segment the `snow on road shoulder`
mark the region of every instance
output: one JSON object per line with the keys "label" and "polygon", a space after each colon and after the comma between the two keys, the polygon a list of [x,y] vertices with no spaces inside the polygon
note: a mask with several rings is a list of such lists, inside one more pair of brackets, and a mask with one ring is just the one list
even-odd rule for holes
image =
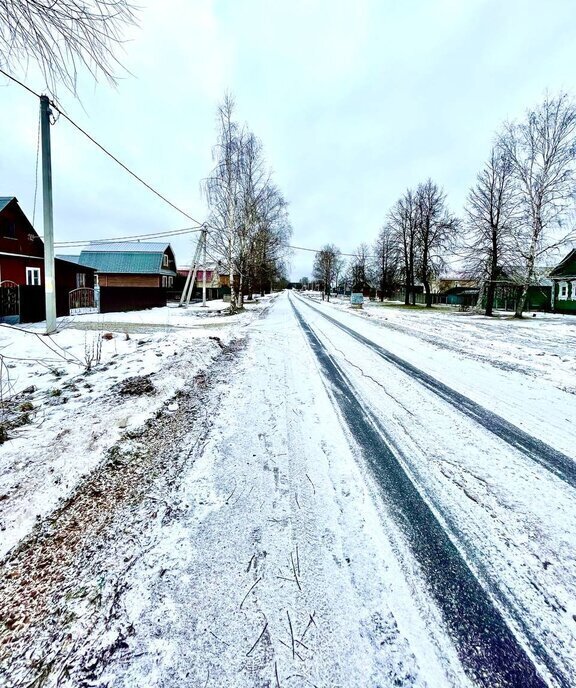
{"label": "snow on road shoulder", "polygon": [[[2,357],[2,421],[6,426],[9,439],[0,446],[0,558],[74,490],[79,480],[99,465],[108,449],[124,434],[140,426],[159,409],[170,404],[172,398],[188,378],[209,364],[231,338],[238,336],[243,329],[270,301],[265,299],[244,313],[229,317],[210,317],[208,321],[198,316],[199,308],[177,309],[168,307],[128,313],[115,313],[99,316],[92,323],[84,316],[74,320],[60,319],[58,331],[50,337],[42,336],[42,324],[14,327],[0,326],[0,353]],[[135,378],[135,384],[123,384],[129,378]]]}
{"label": "snow on road shoulder", "polygon": [[[451,307],[437,306],[432,309],[418,308],[405,308],[397,303],[365,301],[363,310],[352,310],[348,300],[337,297],[330,301],[330,308],[344,311],[387,328],[410,334],[438,347],[447,349],[506,370],[512,370],[550,382],[561,390],[576,394],[576,317],[569,315],[541,313],[528,314],[521,320],[513,319],[511,314],[502,312],[499,317],[489,317],[469,312],[460,312]],[[313,301],[329,306],[316,295],[312,295]]]}

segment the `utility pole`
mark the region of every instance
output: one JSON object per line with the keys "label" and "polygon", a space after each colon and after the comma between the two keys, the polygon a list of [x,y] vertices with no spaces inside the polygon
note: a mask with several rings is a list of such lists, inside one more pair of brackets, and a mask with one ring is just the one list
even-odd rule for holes
{"label": "utility pole", "polygon": [[202,298],[202,307],[206,307],[206,285],[207,267],[206,269],[207,261],[207,229],[206,225],[203,225],[202,235],[203,245],[203,271],[204,277],[203,281]]}
{"label": "utility pole", "polygon": [[56,331],[56,305],[53,218],[51,156],[50,133],[50,116],[49,97],[44,95],[40,97],[40,108],[42,151],[43,212],[44,236],[44,269],[45,291],[46,323],[46,335]]}

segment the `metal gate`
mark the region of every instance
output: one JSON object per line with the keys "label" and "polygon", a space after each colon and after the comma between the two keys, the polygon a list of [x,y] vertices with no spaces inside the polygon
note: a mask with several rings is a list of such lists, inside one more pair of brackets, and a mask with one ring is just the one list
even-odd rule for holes
{"label": "metal gate", "polygon": [[78,315],[99,312],[96,301],[94,289],[85,287],[72,290],[69,294],[69,309],[70,315]]}
{"label": "metal gate", "polygon": [[0,282],[0,322],[11,324],[17,324],[20,320],[20,297],[18,285],[15,282],[8,280]]}

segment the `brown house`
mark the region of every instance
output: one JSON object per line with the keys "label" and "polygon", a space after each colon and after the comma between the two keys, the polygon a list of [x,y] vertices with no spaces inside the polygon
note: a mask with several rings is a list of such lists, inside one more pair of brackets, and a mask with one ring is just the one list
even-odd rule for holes
{"label": "brown house", "polygon": [[177,274],[174,253],[169,244],[150,242],[125,242],[111,243],[100,242],[92,244],[81,252],[78,260],[81,265],[89,266],[96,269],[100,293],[100,312],[136,310],[166,305],[167,289],[171,289]]}
{"label": "brown house", "polygon": [[[0,320],[13,323],[38,321],[45,319],[44,286],[45,281],[44,268],[44,243],[20,207],[15,197],[0,197]],[[76,263],[56,258],[55,263],[55,272],[57,311],[58,316],[69,315],[69,298],[70,292],[80,287],[93,288],[95,270],[87,266],[81,266]]]}

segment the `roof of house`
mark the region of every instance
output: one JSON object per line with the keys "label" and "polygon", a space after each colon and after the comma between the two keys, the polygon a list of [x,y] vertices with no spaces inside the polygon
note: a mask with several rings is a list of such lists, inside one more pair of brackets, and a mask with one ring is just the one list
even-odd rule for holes
{"label": "roof of house", "polygon": [[91,244],[80,253],[78,264],[94,267],[100,272],[105,273],[148,274],[175,275],[175,271],[166,269],[162,267],[164,252],[170,248],[170,244],[150,242],[122,242],[118,243],[103,243]]}
{"label": "roof of house", "polygon": [[576,249],[572,249],[568,254],[554,269],[550,271],[550,277],[571,277],[576,275]]}
{"label": "roof of house", "polygon": [[156,253],[163,253],[169,248],[171,248],[169,243],[151,242],[129,242],[95,242],[90,244],[85,250],[91,252],[110,252],[114,253],[121,252]]}
{"label": "roof of house", "polygon": [[0,196],[0,211],[2,211],[11,201],[15,199],[15,197],[4,197]]}
{"label": "roof of house", "polygon": [[58,259],[74,263],[79,263],[79,257],[80,256],[76,255],[57,254],[55,257]]}

